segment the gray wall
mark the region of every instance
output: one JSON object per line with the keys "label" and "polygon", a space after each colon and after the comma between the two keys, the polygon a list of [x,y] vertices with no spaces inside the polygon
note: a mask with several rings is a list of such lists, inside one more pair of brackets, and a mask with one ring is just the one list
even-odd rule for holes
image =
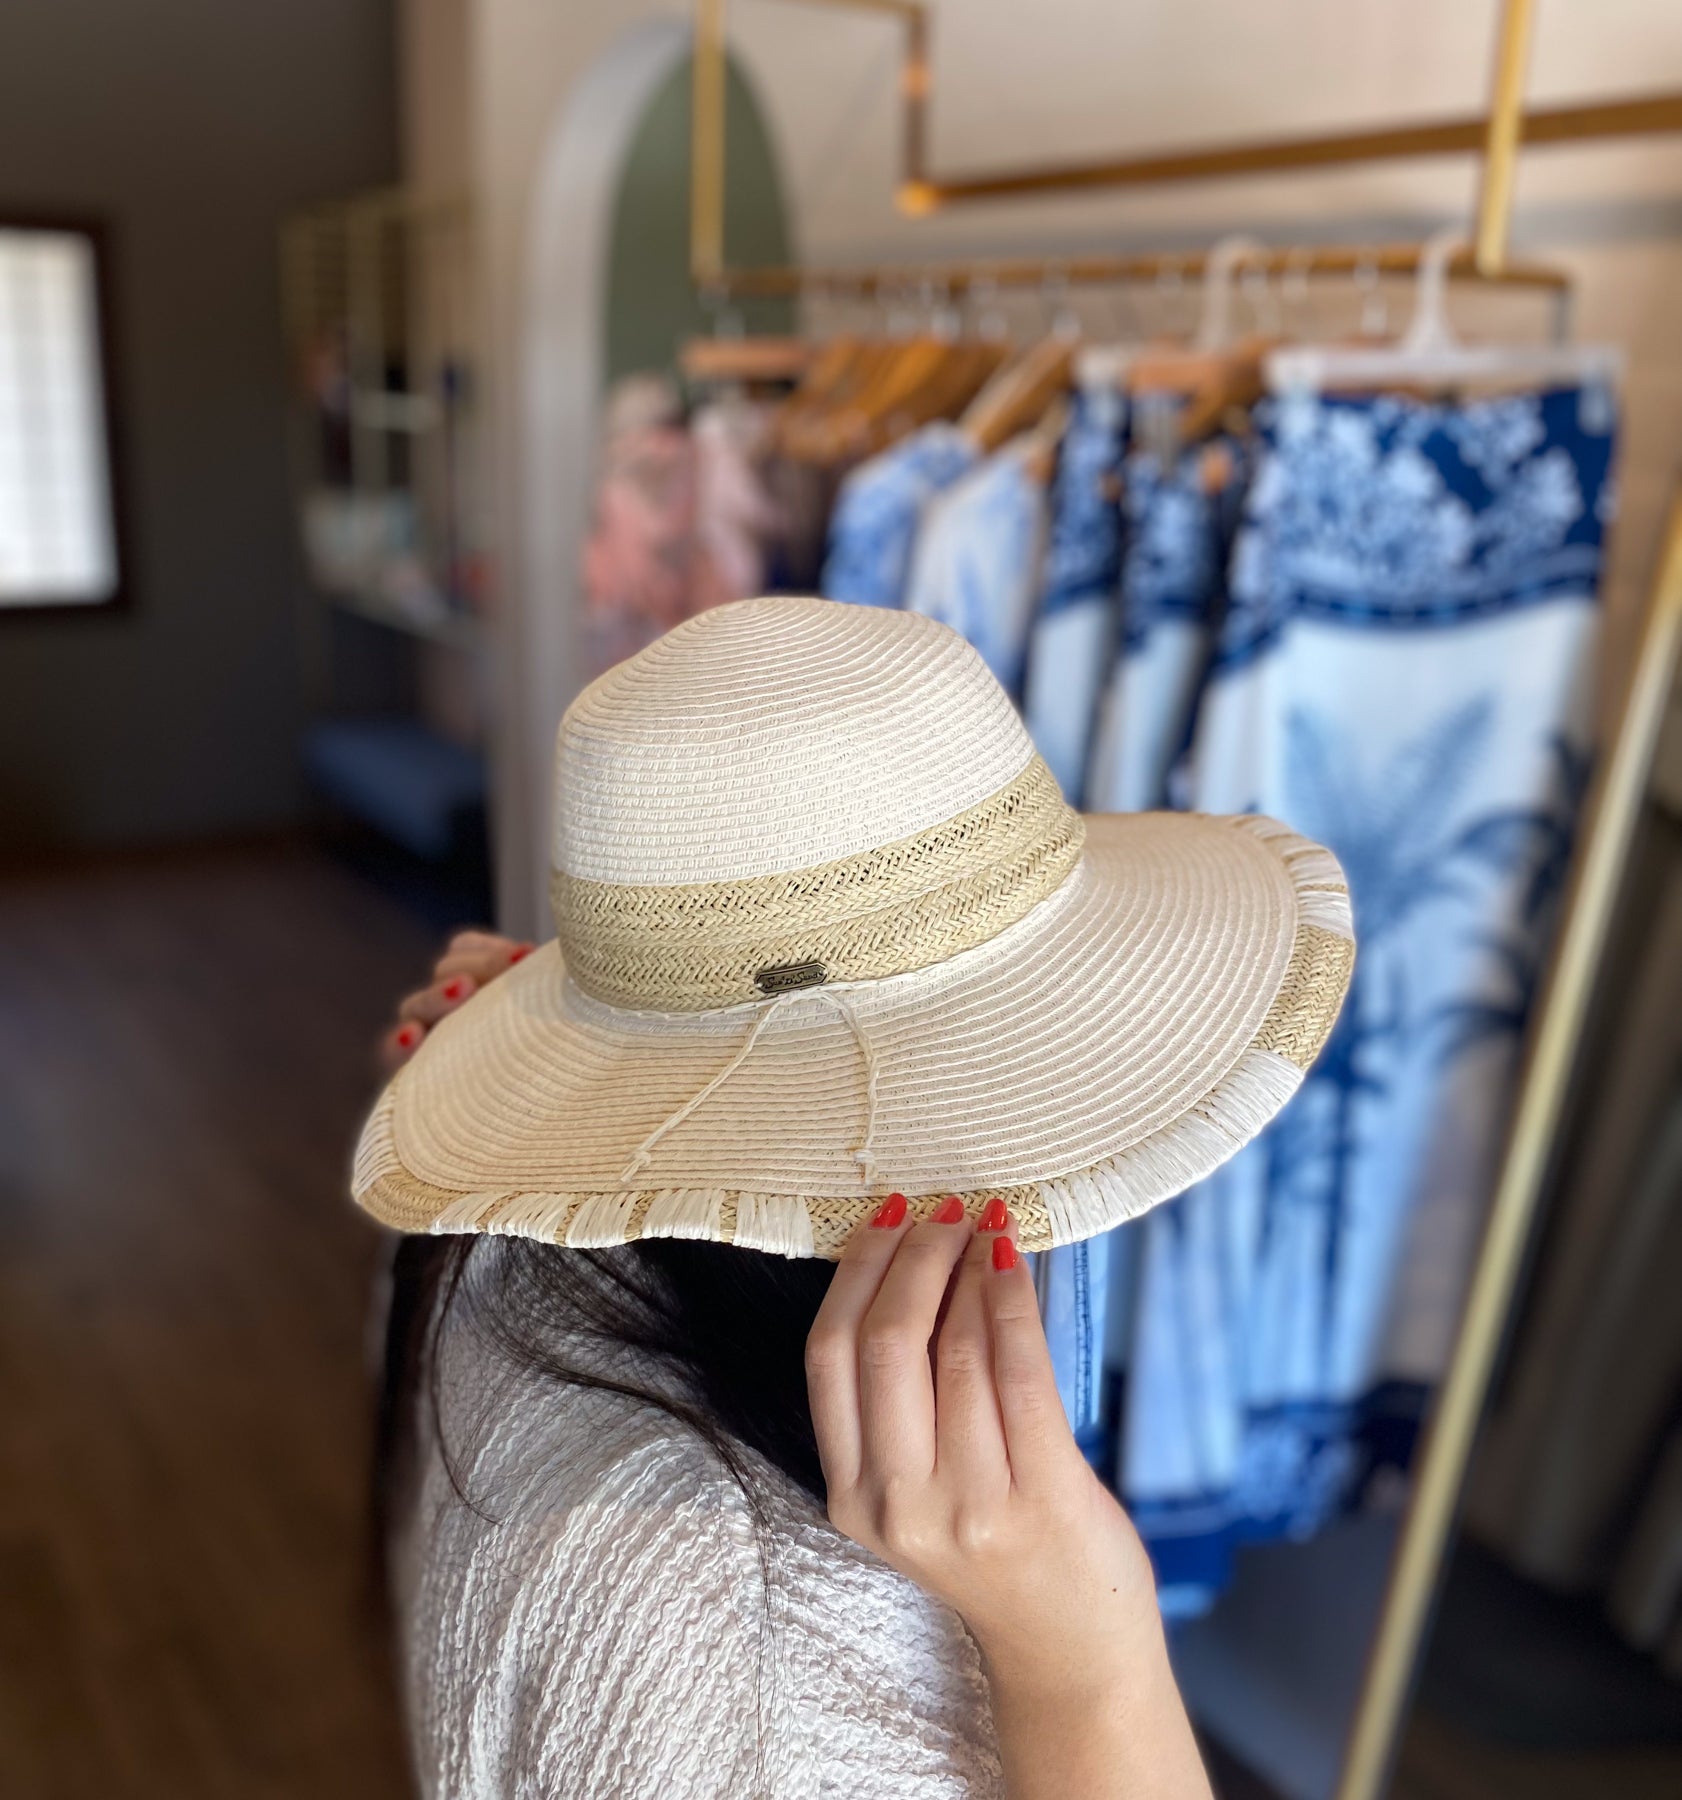
{"label": "gray wall", "polygon": [[276,230],[289,208],[394,178],[396,135],[392,0],[0,0],[0,209],[95,214],[110,222],[116,291],[116,395],[124,438],[130,610],[123,614],[0,619],[0,846],[132,844],[261,831],[293,820],[300,802],[295,760],[300,706],[294,615],[300,568],[289,507],[283,426],[284,359],[279,312]]}

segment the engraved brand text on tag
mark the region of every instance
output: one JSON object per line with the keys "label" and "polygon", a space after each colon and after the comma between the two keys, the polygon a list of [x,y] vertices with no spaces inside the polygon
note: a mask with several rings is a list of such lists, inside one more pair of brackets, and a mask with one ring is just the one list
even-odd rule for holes
{"label": "engraved brand text on tag", "polygon": [[761,991],[768,995],[821,984],[826,980],[826,971],[823,962],[810,960],[806,961],[766,966],[757,971],[754,980]]}

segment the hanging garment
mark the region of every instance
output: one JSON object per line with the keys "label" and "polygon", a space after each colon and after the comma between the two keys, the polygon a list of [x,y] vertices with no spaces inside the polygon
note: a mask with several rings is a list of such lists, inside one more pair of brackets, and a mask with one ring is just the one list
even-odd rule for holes
{"label": "hanging garment", "polygon": [[835,473],[826,466],[800,461],[778,449],[764,463],[764,474],[771,501],[778,511],[780,527],[771,545],[764,592],[805,595],[821,593],[827,528],[835,506],[838,482]]}
{"label": "hanging garment", "polygon": [[[1029,732],[1072,805],[1086,805],[1086,770],[1100,697],[1114,654],[1123,548],[1122,475],[1127,448],[1128,402],[1113,369],[1076,385],[1053,486],[1050,525],[1041,599],[1031,635],[1023,705]],[[1054,1371],[1069,1423],[1085,1455],[1102,1470],[1113,1462],[1105,1382],[1113,1266],[1120,1232],[1045,1253],[1037,1259],[1036,1278]]]}
{"label": "hanging garment", "polygon": [[616,382],[606,404],[591,528],[581,561],[585,608],[583,636],[587,673],[592,677],[643,648],[688,615],[694,574],[696,479],[694,447],[671,384],[659,376],[637,375]]}
{"label": "hanging garment", "polygon": [[1506,1116],[1518,1038],[1546,951],[1550,903],[1562,883],[1588,763],[1588,709],[1613,425],[1610,395],[1587,387],[1442,406],[1396,397],[1291,396],[1264,408],[1262,451],[1233,555],[1229,605],[1198,717],[1186,798],[1200,811],[1266,811],[1332,847],[1347,871],[1362,948],[1348,1002],[1326,1051],[1278,1123],[1219,1174],[1146,1222],[1119,1484],[1154,1555],[1168,1610],[1196,1610],[1224,1584],[1235,1543],[1311,1533],[1371,1488],[1376,1468],[1406,1461],[1427,1385],[1443,1370]]}
{"label": "hanging garment", "polygon": [[973,442],[954,425],[942,422],[928,425],[855,468],[842,483],[831,525],[822,586],[824,597],[861,604],[896,608],[902,604],[916,539],[926,506],[939,493],[976,465],[979,454]]}
{"label": "hanging garment", "polygon": [[690,424],[696,467],[694,574],[687,607],[691,613],[731,601],[758,596],[767,590],[767,573],[786,524],[785,513],[769,490],[765,471],[770,455],[770,416],[768,410],[738,396],[710,401],[697,410]]}
{"label": "hanging garment", "polygon": [[1034,467],[1040,447],[1030,436],[1012,441],[929,503],[915,545],[904,602],[906,609],[937,619],[962,635],[980,654],[1005,691],[1020,702],[1028,633],[1038,588],[1047,517],[1046,491]]}
{"label": "hanging garment", "polygon": [[1025,724],[1071,805],[1082,806],[1092,730],[1105,675],[1113,658],[1122,543],[1121,487],[1128,400],[1114,377],[1083,382],[1074,392],[1051,495],[1049,535],[1037,614],[1031,632],[1023,701]]}
{"label": "hanging garment", "polygon": [[1059,1394],[1076,1441],[1090,1462],[1103,1473],[1114,1457],[1106,1404],[1106,1328],[1111,1289],[1112,1247],[1121,1229],[1038,1254],[1034,1259],[1036,1290]]}
{"label": "hanging garment", "polygon": [[1123,477],[1125,546],[1121,580],[1120,634],[1093,741],[1087,785],[1088,804],[1096,811],[1142,811],[1167,804],[1169,771],[1185,749],[1224,599],[1226,566],[1246,474],[1247,454],[1235,440],[1225,439],[1191,449],[1166,451],[1143,442],[1128,455]]}
{"label": "hanging garment", "polygon": [[[1050,504],[1037,468],[1044,447],[1032,433],[1015,440],[930,502],[916,543],[905,606],[949,624],[975,646],[1005,690],[1019,700],[1037,597],[1047,584],[1042,566],[1051,509],[1062,507],[1065,586],[1081,579],[1095,601],[1063,614],[1081,624],[1094,617],[1107,632],[1118,531],[1102,516],[1104,464],[1119,456],[1123,407],[1112,382],[1109,405],[1096,397],[1083,408],[1078,397],[1070,431],[1082,420],[1081,437],[1065,435],[1056,495]],[[1095,1464],[1107,1464],[1111,1453],[1104,1427],[1104,1344],[1111,1238],[1107,1237],[1046,1252],[1036,1259],[1036,1283],[1059,1390],[1076,1439]]]}
{"label": "hanging garment", "polygon": [[[1146,439],[1124,455],[1118,527],[1119,585],[1103,624],[1115,648],[1094,670],[1087,710],[1079,722],[1089,746],[1084,802],[1093,811],[1137,811],[1169,805],[1169,776],[1185,749],[1224,596],[1224,575],[1247,465],[1242,445],[1227,439],[1186,452],[1153,448],[1153,442],[1172,436],[1172,410],[1150,395],[1137,404]],[[1132,1250],[1122,1229],[1091,1242],[1050,1252],[1039,1278],[1052,1359],[1072,1428],[1088,1458],[1105,1471],[1114,1468],[1114,1396],[1123,1382],[1126,1338],[1113,1318],[1129,1290],[1113,1265]]]}

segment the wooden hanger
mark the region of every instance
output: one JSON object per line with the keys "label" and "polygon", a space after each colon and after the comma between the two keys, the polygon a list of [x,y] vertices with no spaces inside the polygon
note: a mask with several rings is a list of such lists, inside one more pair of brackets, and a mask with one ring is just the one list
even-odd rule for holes
{"label": "wooden hanger", "polygon": [[882,419],[879,442],[889,442],[926,423],[936,420],[958,418],[1009,357],[1008,346],[994,342],[971,340],[949,344],[947,357],[933,369],[928,379],[903,399],[897,407]]}
{"label": "wooden hanger", "polygon": [[1265,358],[1279,345],[1277,338],[1249,337],[1219,357],[1191,395],[1177,422],[1182,443],[1197,443],[1228,424],[1233,414],[1246,415],[1265,392]]}
{"label": "wooden hanger", "polygon": [[745,336],[741,337],[702,337],[689,340],[680,351],[680,370],[687,381],[700,384],[717,383],[763,384],[798,381],[811,365],[817,352],[812,344],[795,336]]}
{"label": "wooden hanger", "polygon": [[1030,428],[1026,454],[1026,466],[1031,479],[1043,488],[1049,485],[1068,420],[1069,408],[1064,392],[1059,390]]}
{"label": "wooden hanger", "polygon": [[870,454],[932,420],[956,416],[1003,361],[1005,351],[1000,345],[927,337],[907,341],[861,394],[827,419],[819,436],[823,460],[838,461]]}
{"label": "wooden hanger", "polygon": [[983,453],[991,453],[1013,437],[1040,421],[1069,386],[1077,347],[1072,337],[1053,333],[1003,365],[971,400],[958,423]]}
{"label": "wooden hanger", "polygon": [[873,379],[843,405],[828,422],[828,441],[832,455],[861,454],[875,446],[891,417],[938,381],[957,347],[951,341],[930,335],[920,335],[900,342],[877,370]]}
{"label": "wooden hanger", "polygon": [[817,352],[796,389],[778,411],[773,427],[773,440],[782,451],[798,456],[803,435],[829,410],[859,390],[884,358],[888,347],[881,341],[842,333]]}
{"label": "wooden hanger", "polygon": [[901,345],[890,338],[837,338],[834,353],[819,359],[780,410],[776,430],[777,445],[788,454],[813,463],[825,462],[828,425],[836,413],[866,391],[898,353]]}
{"label": "wooden hanger", "polygon": [[1235,341],[1232,328],[1232,282],[1245,259],[1259,253],[1261,246],[1244,237],[1230,237],[1213,247],[1205,266],[1202,316],[1190,346],[1147,350],[1133,360],[1127,375],[1129,389],[1136,394],[1167,394],[1184,396],[1185,403],[1175,416],[1174,435],[1179,443],[1197,442],[1222,425],[1233,411],[1246,411],[1265,390],[1263,362],[1278,340],[1254,335]]}

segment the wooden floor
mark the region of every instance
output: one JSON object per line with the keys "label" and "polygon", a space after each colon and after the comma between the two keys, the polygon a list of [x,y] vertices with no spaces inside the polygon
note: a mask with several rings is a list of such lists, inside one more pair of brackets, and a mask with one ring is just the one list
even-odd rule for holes
{"label": "wooden floor", "polygon": [[367,1301],[376,1240],[343,1196],[350,1135],[373,1090],[372,1042],[395,997],[422,969],[431,936],[359,881],[305,850],[272,849],[126,861],[0,878],[0,1711],[0,1794],[8,1800],[337,1800],[384,1800],[407,1793],[381,1627],[371,1601],[366,1525]]}

